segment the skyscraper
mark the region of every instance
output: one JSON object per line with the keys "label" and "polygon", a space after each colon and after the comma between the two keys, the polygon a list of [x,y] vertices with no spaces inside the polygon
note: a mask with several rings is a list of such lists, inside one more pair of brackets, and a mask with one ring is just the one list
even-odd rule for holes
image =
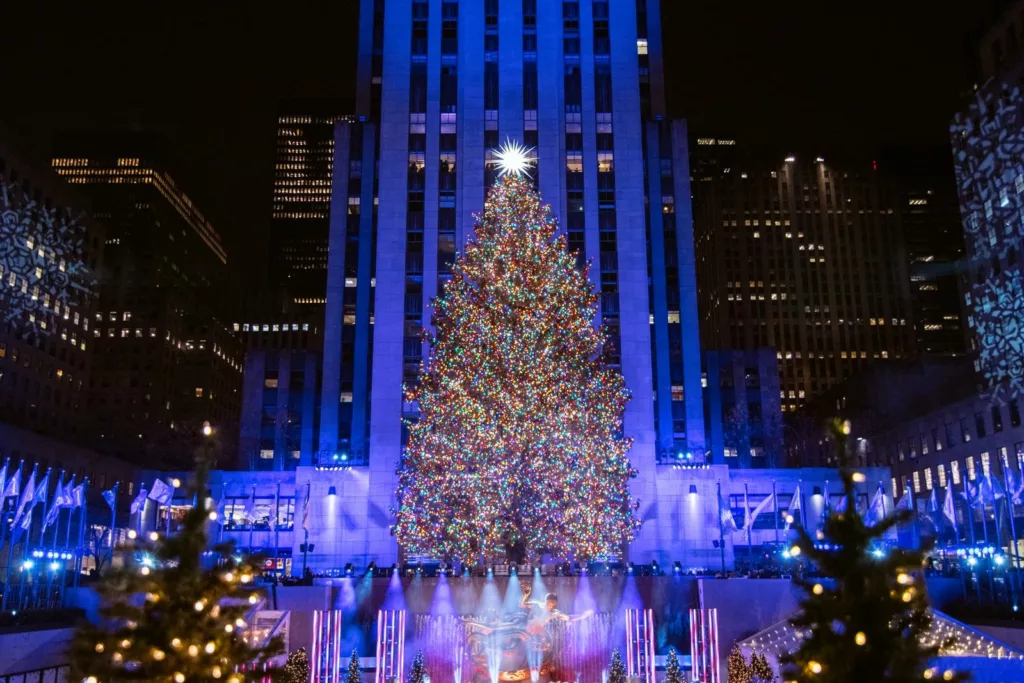
{"label": "skyscraper", "polygon": [[537,1],[361,0],[356,106],[360,123],[339,123],[335,135],[319,446],[306,463],[329,465],[343,452],[352,479],[340,479],[341,502],[356,520],[342,535],[321,538],[326,554],[395,556],[388,526],[404,436],[402,418],[415,419],[415,406],[403,403],[403,383],[415,382],[426,350],[420,332],[430,326],[431,301],[440,294],[459,250],[473,237],[474,212],[481,211],[495,171],[489,164],[497,147],[508,138],[536,149],[535,183],[559,220],[570,247],[592,263],[591,276],[600,294],[599,322],[608,329],[610,358],[619,366],[632,393],[623,432],[635,440],[630,457],[640,473],[633,491],[649,524],[630,552],[640,559],[654,557],[663,538],[675,532],[669,518],[658,514],[658,498],[680,494],[657,477],[659,464],[702,461],[705,451],[686,128],[682,121],[665,121],[659,1],[625,0]]}
{"label": "skyscraper", "polygon": [[277,121],[274,163],[273,200],[270,240],[270,285],[273,290],[283,292],[289,312],[317,325],[322,321],[328,257],[328,242],[332,171],[334,158],[334,123],[351,119],[344,112],[348,106],[340,100],[325,100],[288,100],[280,103]]}
{"label": "skyscraper", "polygon": [[91,425],[100,448],[137,460],[145,453],[148,464],[186,465],[192,461],[194,444],[180,436],[182,431],[194,431],[206,419],[222,427],[225,435],[233,433],[239,410],[242,363],[240,343],[218,312],[218,298],[227,280],[227,254],[216,229],[168,172],[166,156],[159,141],[143,134],[92,134],[69,136],[59,140],[52,164],[56,172],[90,199],[94,216],[107,225],[104,267],[98,278],[98,298],[91,333],[95,354],[89,394],[95,418]]}
{"label": "skyscraper", "polygon": [[880,179],[870,162],[848,166],[827,163],[823,158],[765,158],[738,150],[734,141],[698,137],[694,158],[695,226],[701,299],[702,335],[705,348],[738,350],[771,347],[777,352],[781,376],[780,385],[783,410],[790,411],[814,395],[850,376],[876,359],[904,357],[915,347],[907,265],[896,189]]}

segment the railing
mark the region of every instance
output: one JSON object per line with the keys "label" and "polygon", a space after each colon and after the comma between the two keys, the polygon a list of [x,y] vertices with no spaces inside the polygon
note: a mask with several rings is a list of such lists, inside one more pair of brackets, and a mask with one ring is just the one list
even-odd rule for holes
{"label": "railing", "polygon": [[0,683],[67,683],[69,671],[69,665],[58,666],[7,674],[0,674]]}

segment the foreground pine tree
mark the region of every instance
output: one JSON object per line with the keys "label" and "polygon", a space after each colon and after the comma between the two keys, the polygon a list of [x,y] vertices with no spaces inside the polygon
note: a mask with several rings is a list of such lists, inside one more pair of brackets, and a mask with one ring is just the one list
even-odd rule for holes
{"label": "foreground pine tree", "polygon": [[[121,568],[107,569],[95,586],[101,601],[101,624],[85,624],[78,629],[71,644],[71,680],[104,683],[111,681],[164,681],[171,683],[221,680],[230,683],[263,679],[276,673],[259,671],[264,663],[281,652],[281,643],[276,638],[263,647],[245,642],[245,614],[261,600],[261,591],[252,587],[256,568],[245,561],[235,561],[230,543],[215,548],[213,557],[203,558],[207,547],[206,525],[210,514],[201,504],[188,511],[181,532],[167,539],[160,534],[155,541],[138,539],[127,550],[144,559]],[[196,491],[206,492],[209,463],[200,457],[196,474]],[[252,664],[248,673],[235,670],[246,664]]]}
{"label": "foreground pine tree", "polygon": [[[912,512],[899,509],[873,526],[867,526],[859,514],[834,512],[825,522],[823,533],[830,549],[816,549],[812,538],[804,528],[797,528],[798,539],[791,549],[793,555],[805,559],[834,583],[834,588],[812,579],[796,581],[806,592],[799,615],[790,622],[798,631],[807,632],[798,651],[784,659],[783,679],[807,683],[862,681],[873,683],[916,683],[941,673],[937,680],[950,681],[966,680],[962,673],[931,671],[929,662],[939,651],[939,646],[924,646],[920,639],[928,630],[931,622],[925,585],[921,571],[925,558],[923,551],[892,549],[883,557],[875,557],[872,551],[881,545],[888,530],[911,520]],[[841,469],[841,475],[847,500],[856,500],[853,471],[848,464],[846,442],[849,426],[836,422],[832,430]]]}
{"label": "foreground pine tree", "polygon": [[734,646],[731,651],[727,659],[727,683],[752,683],[751,672],[746,660],[738,646]]}
{"label": "foreground pine tree", "polygon": [[289,653],[283,672],[283,683],[309,683],[310,671],[308,657],[304,647]]}
{"label": "foreground pine tree", "polygon": [[774,673],[764,654],[760,653],[753,653],[749,665],[750,678],[753,683],[772,683],[775,679]]}
{"label": "foreground pine tree", "polygon": [[434,323],[436,334],[419,386],[407,398],[418,403],[420,419],[409,426],[409,439],[399,480],[396,534],[402,546],[411,552],[467,561],[502,559],[509,547],[521,548],[531,560],[544,552],[580,560],[615,551],[634,536],[638,523],[634,518],[627,484],[635,472],[626,457],[632,442],[619,436],[628,395],[621,375],[602,362],[603,335],[592,326],[598,298],[585,272],[579,271],[546,206],[523,178],[510,174],[492,186],[474,240],[454,266],[454,276],[435,305]]}

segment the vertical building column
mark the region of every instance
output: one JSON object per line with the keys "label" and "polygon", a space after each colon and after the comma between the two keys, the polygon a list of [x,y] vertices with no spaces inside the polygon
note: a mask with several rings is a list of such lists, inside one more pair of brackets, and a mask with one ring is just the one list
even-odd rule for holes
{"label": "vertical building column", "polygon": [[484,187],[485,165],[484,130],[484,37],[485,25],[484,2],[478,1],[459,3],[458,50],[458,71],[459,87],[457,121],[456,200],[457,227],[456,232],[456,249],[461,252],[472,234],[474,225],[473,213],[482,213],[486,188]]}
{"label": "vertical building column", "polygon": [[521,0],[504,0],[499,3],[498,48],[499,65],[499,107],[498,121],[499,131],[499,144],[504,142],[506,138],[522,142],[524,126],[523,121],[523,12]]}
{"label": "vertical building column", "polygon": [[655,406],[657,413],[657,433],[656,456],[663,451],[672,449],[674,445],[674,435],[671,396],[671,372],[669,350],[666,267],[664,249],[665,243],[662,210],[662,182],[660,158],[660,124],[648,121],[645,125],[647,162],[649,231],[651,246],[651,278],[653,291],[655,370]]}
{"label": "vertical building column", "polygon": [[663,118],[666,114],[663,55],[663,44],[661,28],[661,19],[660,0],[646,0],[648,55],[651,108],[651,113],[657,120]]}
{"label": "vertical building column", "polygon": [[[588,2],[581,2],[579,10],[580,68],[581,81],[584,197],[585,231],[584,235],[586,256],[591,263],[589,277],[596,290],[600,293],[601,285],[601,277],[598,191],[598,172],[596,126],[595,77],[593,41],[593,27],[592,4]],[[600,325],[604,310],[599,306],[594,324]]]}
{"label": "vertical building column", "polygon": [[610,2],[611,67],[613,83],[613,122],[616,189],[617,234],[622,373],[633,396],[625,413],[624,432],[634,438],[630,459],[639,472],[632,486],[633,495],[640,503],[639,513],[646,527],[630,549],[631,558],[642,563],[653,557],[672,522],[668,514],[658,514],[656,473],[652,365],[644,186],[643,136],[639,98],[638,65],[636,47],[636,11],[635,2]]}
{"label": "vertical building column", "polygon": [[[342,337],[344,306],[346,231],[347,233],[350,141],[353,128],[351,124],[339,122],[335,125],[335,139],[329,232],[325,314],[323,337],[323,361],[319,452],[333,452],[337,447],[339,428],[339,415]],[[309,453],[310,461],[303,464],[317,464],[318,453]]]}
{"label": "vertical building column", "polygon": [[563,233],[566,225],[565,166],[565,146],[564,63],[561,12],[561,2],[537,2],[537,9],[538,135],[539,186],[543,200],[551,205],[553,214],[557,217]]}
{"label": "vertical building column", "polygon": [[265,369],[265,351],[248,351],[245,360],[243,382],[238,461],[238,468],[242,470],[252,470],[258,455],[262,418],[263,388]]}
{"label": "vertical building column", "polygon": [[688,148],[687,127],[685,121],[677,120],[671,123],[677,254],[680,295],[680,326],[682,337],[684,392],[687,442],[695,452],[705,452],[704,421],[700,361],[700,346],[695,257]]}
{"label": "vertical building column", "polygon": [[356,319],[353,362],[353,392],[351,438],[351,446],[356,457],[366,458],[368,454],[367,431],[367,413],[369,402],[369,379],[373,362],[370,352],[371,318],[371,296],[374,292],[373,281],[374,272],[372,268],[374,235],[374,223],[377,211],[376,199],[376,158],[377,140],[376,125],[369,123],[360,125],[358,132],[362,137],[363,156],[361,169],[360,210],[357,272]]}
{"label": "vertical building column", "polygon": [[278,377],[274,448],[273,471],[281,471],[285,469],[285,463],[290,455],[288,447],[289,414],[290,404],[290,385],[292,352],[287,350],[281,350],[277,352],[278,358]]}
{"label": "vertical building column", "polygon": [[705,366],[708,379],[707,394],[708,399],[707,404],[709,430],[706,436],[706,448],[711,454],[711,459],[720,464],[724,462],[724,447],[722,405],[721,368],[721,360],[728,352],[719,351],[708,351],[704,353]]}
{"label": "vertical building column", "polygon": [[[435,2],[430,4],[428,26],[426,131],[423,257],[422,307],[422,323],[425,328],[429,328],[431,320],[430,302],[437,296],[438,272],[438,226],[439,204],[440,140],[441,41],[442,35],[441,2]],[[422,353],[425,358],[430,344],[425,342],[422,346]]]}
{"label": "vertical building column", "polygon": [[412,0],[388,0],[385,10],[385,40],[380,141],[380,169],[373,349],[374,366],[370,403],[370,437],[369,470],[364,508],[350,511],[357,527],[363,526],[366,553],[392,559],[397,557],[397,548],[389,532],[396,480],[395,473],[400,461],[401,433],[404,306],[408,193],[409,94],[411,68]]}
{"label": "vertical building column", "polygon": [[310,456],[316,449],[316,393],[318,389],[317,379],[318,375],[317,368],[320,358],[317,354],[306,350],[303,355],[303,382],[302,414],[301,418],[302,430],[300,446],[300,461],[295,465],[311,465],[311,460]]}

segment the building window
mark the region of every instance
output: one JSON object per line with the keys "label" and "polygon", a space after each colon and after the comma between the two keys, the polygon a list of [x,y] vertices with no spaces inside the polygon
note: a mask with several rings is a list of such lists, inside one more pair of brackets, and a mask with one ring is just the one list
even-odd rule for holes
{"label": "building window", "polygon": [[920,433],[921,454],[926,456],[929,452],[929,449],[927,440],[925,435]]}
{"label": "building window", "polygon": [[945,425],[945,429],[946,445],[950,448],[954,447],[956,442],[955,441],[954,432],[952,423],[947,422]]}
{"label": "building window", "polygon": [[952,481],[954,485],[960,485],[960,473],[959,462],[954,460],[950,462],[950,470]]}
{"label": "building window", "polygon": [[931,468],[927,468],[924,470],[925,480],[925,486],[927,490],[931,491],[933,487],[932,475]]}
{"label": "building window", "polygon": [[274,456],[274,449],[260,449],[260,458],[266,460],[273,460]]}
{"label": "building window", "polygon": [[979,438],[982,438],[986,436],[986,427],[983,413],[977,411],[974,416],[976,429],[976,433]]}
{"label": "building window", "polygon": [[961,441],[964,443],[968,443],[971,439],[971,435],[969,429],[968,423],[966,418],[960,418],[959,423],[961,435]]}
{"label": "building window", "polygon": [[264,381],[264,388],[278,388],[278,378],[266,378]]}
{"label": "building window", "polygon": [[941,464],[937,465],[938,480],[939,486],[944,489],[947,485],[947,480],[946,475],[945,466]]}
{"label": "building window", "polygon": [[203,397],[203,388],[201,387],[196,387],[195,391],[195,395],[198,399]]}
{"label": "building window", "polygon": [[913,475],[913,488],[915,493],[921,493],[920,475],[920,471],[914,471],[912,477]]}
{"label": "building window", "polygon": [[983,476],[988,477],[990,474],[990,454],[987,452],[983,452],[980,457],[981,457],[982,470]]}
{"label": "building window", "polygon": [[938,433],[938,429],[932,429],[932,440],[934,449],[938,452],[943,450],[943,443]]}
{"label": "building window", "polygon": [[998,405],[993,405],[991,408],[992,424],[994,433],[998,433],[1002,431],[1003,427],[1001,409]]}
{"label": "building window", "polygon": [[1011,427],[1019,427],[1021,424],[1021,417],[1018,402],[1016,398],[1009,401],[1009,411]]}
{"label": "building window", "polygon": [[967,475],[968,479],[972,481],[976,478],[976,474],[975,461],[973,456],[968,456],[967,461]]}

